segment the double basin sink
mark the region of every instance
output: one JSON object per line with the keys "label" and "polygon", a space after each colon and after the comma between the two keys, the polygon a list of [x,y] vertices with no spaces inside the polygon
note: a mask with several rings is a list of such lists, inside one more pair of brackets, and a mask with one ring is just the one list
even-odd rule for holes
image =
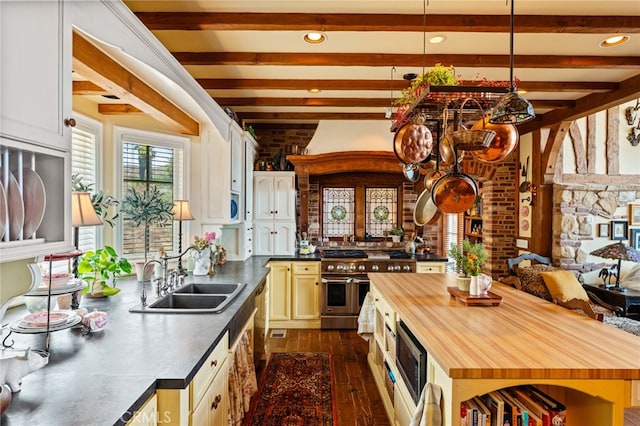
{"label": "double basin sink", "polygon": [[246,283],[189,283],[145,306],[138,306],[130,309],[130,312],[146,313],[219,313],[225,310],[227,307],[245,287]]}

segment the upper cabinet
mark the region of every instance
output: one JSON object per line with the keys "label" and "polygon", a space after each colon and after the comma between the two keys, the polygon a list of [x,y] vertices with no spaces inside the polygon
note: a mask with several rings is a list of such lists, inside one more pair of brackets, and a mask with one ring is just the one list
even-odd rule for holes
{"label": "upper cabinet", "polygon": [[64,2],[11,2],[0,2],[0,62],[2,69],[0,73],[0,182],[3,195],[0,199],[0,261],[4,262],[70,250],[72,246],[70,221],[71,173],[70,158],[71,132],[68,126],[71,115],[71,22]]}
{"label": "upper cabinet", "polygon": [[272,220],[295,221],[295,188],[294,184],[295,174],[292,172],[256,172],[254,175],[254,220]]}
{"label": "upper cabinet", "polygon": [[231,178],[230,188],[231,192],[239,193],[242,192],[244,171],[245,170],[244,163],[244,140],[241,132],[232,125],[229,134],[229,138],[231,158],[231,167],[230,174],[231,172],[230,180]]}
{"label": "upper cabinet", "polygon": [[65,126],[65,120],[71,118],[71,35],[72,29],[68,11],[63,1],[28,2],[4,1],[0,3],[0,61],[2,68],[0,75],[0,136],[11,141],[3,141],[3,145],[16,141],[64,150],[70,150],[70,129]]}

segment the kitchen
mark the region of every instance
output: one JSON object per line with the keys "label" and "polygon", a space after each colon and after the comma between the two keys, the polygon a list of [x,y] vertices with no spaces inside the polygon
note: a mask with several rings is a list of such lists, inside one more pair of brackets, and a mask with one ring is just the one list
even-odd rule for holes
{"label": "kitchen", "polygon": [[[158,42],[145,35],[145,40],[138,39],[130,40],[131,28],[142,30],[143,26],[133,20],[125,23],[126,19],[114,17],[118,14],[127,15],[126,7],[118,4],[100,4],[96,5],[77,5],[73,7],[71,22],[78,28],[105,42],[101,47],[109,51],[108,43],[114,46],[127,46],[124,56],[117,48],[109,52],[121,56],[121,60],[141,72],[145,70],[144,64],[151,65],[162,74],[171,76],[171,80],[181,82],[178,86],[152,73],[149,79],[158,78],[157,84],[170,92],[175,91],[175,99],[183,99],[182,106],[201,122],[214,123],[208,127],[201,124],[199,136],[190,136],[192,142],[186,156],[185,169],[189,171],[186,177],[184,197],[190,199],[196,221],[186,224],[185,241],[193,234],[203,234],[208,231],[221,230],[230,258],[243,259],[247,257],[252,245],[244,243],[251,238],[251,223],[246,220],[232,221],[228,207],[237,195],[246,191],[247,195],[241,203],[240,214],[250,211],[247,204],[254,198],[247,193],[254,189],[247,185],[233,189],[240,181],[232,177],[243,170],[248,176],[253,169],[257,146],[256,142],[238,123],[229,120],[229,116],[209,99],[203,91],[196,89],[194,83],[188,82],[186,73],[177,69],[178,64],[162,62],[157,53],[161,47]],[[59,243],[47,243],[40,254],[62,251],[71,247],[71,229],[64,219],[67,213],[45,219],[49,229],[46,240]],[[114,134],[116,126],[135,127],[143,120],[145,129],[166,132],[166,128],[146,117],[128,118],[105,118],[105,143]],[[18,251],[3,247],[3,260],[14,260],[19,263],[21,258],[33,251],[18,247]],[[42,148],[42,154],[68,167],[63,155]],[[440,235],[436,229],[427,241],[442,254]],[[116,183],[107,174],[104,178],[104,189],[117,194]],[[10,282],[15,276],[9,265],[3,263],[3,283]],[[513,159],[510,165],[505,166],[512,177],[524,159],[521,155],[519,160]],[[501,229],[495,233],[514,235],[518,224],[514,217],[506,231]],[[108,171],[116,168],[111,155],[104,155],[103,170]],[[117,238],[113,230],[105,228],[104,243],[115,243]],[[256,132],[260,137],[260,146],[269,139],[268,133],[255,123]],[[412,217],[407,217],[404,205],[396,211],[403,214],[402,223],[412,228]],[[69,111],[60,111],[55,101],[49,111],[56,111],[55,118],[70,116]],[[90,107],[84,105],[82,100],[73,98],[73,107],[89,111]],[[500,272],[504,262],[496,255],[496,265],[490,268]],[[48,76],[47,86],[57,86],[58,77]],[[367,141],[367,149],[375,151],[381,145]],[[385,127],[387,153],[392,134]],[[536,239],[531,239],[529,249],[540,251],[534,244],[540,244]],[[61,131],[67,137],[67,131],[56,127],[53,132],[59,139]],[[201,106],[195,106],[183,96],[185,92]],[[306,153],[310,156],[324,152],[315,151],[311,145]],[[105,16],[104,23],[95,23],[95,15]],[[506,209],[508,213],[496,213],[506,217],[513,216],[513,210]],[[231,167],[230,173],[225,172],[236,161],[240,161],[241,167]],[[366,171],[375,173],[379,168],[368,165]],[[272,155],[261,153],[256,158],[270,159]],[[332,143],[344,148],[337,138],[333,137]],[[530,140],[524,134],[521,143],[530,144]],[[67,194],[69,190],[60,185],[60,193]],[[631,151],[630,160],[636,159],[637,151]],[[543,202],[544,192],[540,189],[538,199]],[[64,230],[63,235],[56,235],[53,229]],[[3,284],[3,299],[7,291],[11,293],[13,289],[5,289]],[[227,129],[234,135],[227,141]],[[317,192],[310,191],[309,197],[317,196]],[[105,8],[97,13],[92,7]],[[137,63],[130,58],[138,58],[143,64]],[[65,62],[65,73],[71,65]],[[378,127],[388,126],[388,122],[383,122]],[[61,203],[61,212],[68,208]],[[64,37],[73,37],[70,33],[65,32]],[[151,52],[148,46],[154,46],[155,51]],[[542,208],[540,201],[534,208]],[[364,233],[360,233],[360,240],[364,240]],[[363,127],[373,127],[367,122]],[[248,177],[243,182],[253,182]],[[47,180],[55,181],[56,175]],[[6,272],[11,279],[4,279]],[[227,192],[219,188],[230,188]],[[348,125],[337,130],[343,131]],[[314,184],[310,175],[310,185]],[[514,239],[510,238],[510,248]],[[311,234],[313,228],[306,230]],[[37,134],[36,140],[42,136]],[[487,235],[487,243],[491,237]],[[507,256],[501,254],[503,260]]]}

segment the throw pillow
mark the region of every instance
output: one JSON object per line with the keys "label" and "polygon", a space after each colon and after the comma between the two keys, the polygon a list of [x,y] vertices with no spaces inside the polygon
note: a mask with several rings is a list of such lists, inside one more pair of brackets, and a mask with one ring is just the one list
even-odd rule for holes
{"label": "throw pillow", "polygon": [[515,270],[516,276],[520,279],[522,290],[536,296],[548,301],[553,301],[552,297],[544,281],[540,275],[541,272],[553,271],[557,269],[556,267],[540,264],[536,264],[526,267],[516,267]]}
{"label": "throw pillow", "polygon": [[624,275],[621,279],[621,284],[622,286],[633,290],[640,291],[640,265],[637,265],[631,269],[628,274]]}
{"label": "throw pillow", "polygon": [[552,297],[562,302],[566,302],[572,299],[580,299],[589,302],[589,299],[587,294],[573,272],[566,270],[555,270],[557,271],[544,272],[540,273]]}

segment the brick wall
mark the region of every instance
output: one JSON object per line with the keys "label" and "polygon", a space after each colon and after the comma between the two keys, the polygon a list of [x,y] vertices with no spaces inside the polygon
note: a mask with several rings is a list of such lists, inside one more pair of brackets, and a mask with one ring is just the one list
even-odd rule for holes
{"label": "brick wall", "polygon": [[259,161],[272,161],[273,157],[279,150],[287,154],[291,154],[294,145],[297,145],[300,153],[307,146],[315,132],[316,125],[301,124],[299,128],[271,128],[254,126],[258,143],[259,145],[257,159]]}

